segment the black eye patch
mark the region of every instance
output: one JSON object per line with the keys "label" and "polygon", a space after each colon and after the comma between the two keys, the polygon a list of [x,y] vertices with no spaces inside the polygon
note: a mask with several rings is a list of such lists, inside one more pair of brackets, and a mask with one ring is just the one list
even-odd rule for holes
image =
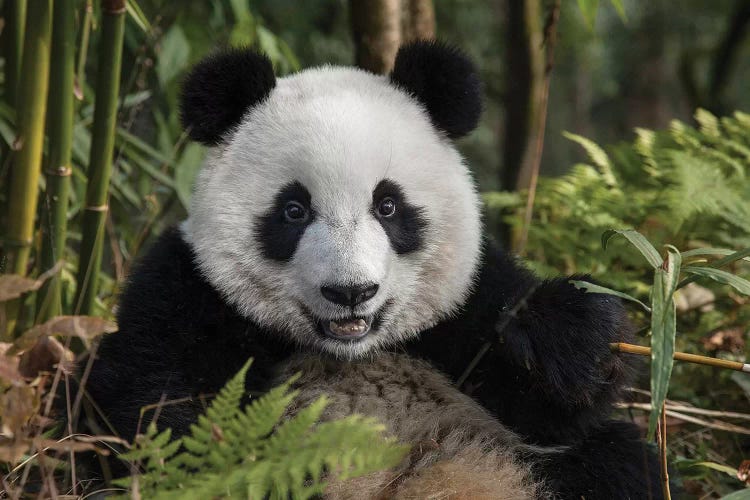
{"label": "black eye patch", "polygon": [[[314,214],[311,208],[311,196],[307,189],[298,181],[294,181],[281,189],[275,196],[273,205],[267,213],[259,218],[254,237],[260,246],[263,256],[271,260],[286,262],[291,259],[305,230],[314,219]],[[301,222],[290,222],[285,214],[285,208],[289,202],[297,202],[308,211],[308,216]]]}
{"label": "black eye patch", "polygon": [[[408,203],[401,187],[394,181],[386,179],[380,182],[373,191],[373,195],[371,213],[380,223],[389,239],[391,246],[397,254],[405,254],[419,250],[423,246],[424,233],[428,223],[427,219],[424,214],[424,209]],[[395,210],[392,215],[386,217],[381,215],[378,210],[378,206],[384,198],[391,198],[395,203]]]}

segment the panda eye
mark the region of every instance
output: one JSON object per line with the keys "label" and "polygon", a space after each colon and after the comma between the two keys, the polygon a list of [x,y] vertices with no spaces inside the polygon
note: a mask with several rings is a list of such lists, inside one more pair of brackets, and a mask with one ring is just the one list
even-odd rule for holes
{"label": "panda eye", "polygon": [[296,201],[291,201],[286,204],[284,211],[284,215],[287,222],[297,223],[306,221],[308,217],[308,212],[302,204]]}
{"label": "panda eye", "polygon": [[396,204],[394,200],[390,197],[386,197],[380,201],[379,205],[377,210],[379,215],[383,217],[389,217],[393,216],[396,210]]}

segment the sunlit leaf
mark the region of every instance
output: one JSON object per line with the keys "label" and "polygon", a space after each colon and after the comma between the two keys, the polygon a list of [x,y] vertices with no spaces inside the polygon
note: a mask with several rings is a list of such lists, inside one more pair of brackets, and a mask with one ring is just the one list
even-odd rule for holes
{"label": "sunlit leaf", "polygon": [[599,0],[577,0],[578,5],[581,12],[585,21],[589,28],[593,30],[595,22],[597,12],[599,4]]}
{"label": "sunlit leaf", "polygon": [[627,22],[627,18],[625,10],[623,5],[622,0],[610,0],[611,4],[612,4],[623,23]]}
{"label": "sunlit leaf", "polygon": [[151,29],[151,25],[147,18],[138,4],[135,0],[127,0],[126,5],[126,10],[131,19],[146,33],[150,33]]}
{"label": "sunlit leaf", "polygon": [[593,141],[582,136],[564,131],[563,136],[572,141],[582,146],[591,160],[598,168],[605,182],[609,186],[613,186],[617,184],[616,179],[612,171],[612,165],[606,152]]}
{"label": "sunlit leaf", "polygon": [[651,385],[652,409],[649,419],[648,436],[652,440],[655,433],[657,422],[667,395],[674,360],[676,325],[676,308],[674,300],[674,294],[677,287],[681,264],[681,255],[673,246],[667,246],[668,253],[662,264],[656,269],[652,293],[651,342]]}

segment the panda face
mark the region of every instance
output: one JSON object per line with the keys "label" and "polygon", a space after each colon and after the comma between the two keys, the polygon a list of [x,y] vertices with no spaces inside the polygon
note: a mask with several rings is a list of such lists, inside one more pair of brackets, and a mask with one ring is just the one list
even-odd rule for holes
{"label": "panda face", "polygon": [[266,99],[254,106],[211,152],[197,180],[189,218],[182,228],[196,255],[202,273],[239,312],[269,330],[307,348],[350,359],[408,339],[455,311],[463,302],[471,286],[479,258],[480,232],[479,200],[467,168],[446,135],[436,129],[422,105],[383,77],[352,69],[327,67],[305,71],[279,80]]}

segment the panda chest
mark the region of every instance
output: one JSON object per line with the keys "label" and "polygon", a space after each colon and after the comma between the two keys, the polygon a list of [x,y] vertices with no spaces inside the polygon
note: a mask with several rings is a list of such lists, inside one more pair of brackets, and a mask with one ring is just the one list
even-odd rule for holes
{"label": "panda chest", "polygon": [[300,374],[293,387],[300,392],[288,413],[290,417],[323,395],[327,397],[329,403],[322,417],[323,420],[333,420],[356,414],[373,417],[386,426],[389,434],[406,443],[441,442],[450,433],[459,428],[464,436],[503,442],[503,447],[515,444],[515,436],[471,399],[460,391],[430,365],[402,354],[383,353],[372,359],[349,361],[326,359],[309,356],[297,356],[287,362],[280,371],[278,381],[282,382],[296,373]]}

